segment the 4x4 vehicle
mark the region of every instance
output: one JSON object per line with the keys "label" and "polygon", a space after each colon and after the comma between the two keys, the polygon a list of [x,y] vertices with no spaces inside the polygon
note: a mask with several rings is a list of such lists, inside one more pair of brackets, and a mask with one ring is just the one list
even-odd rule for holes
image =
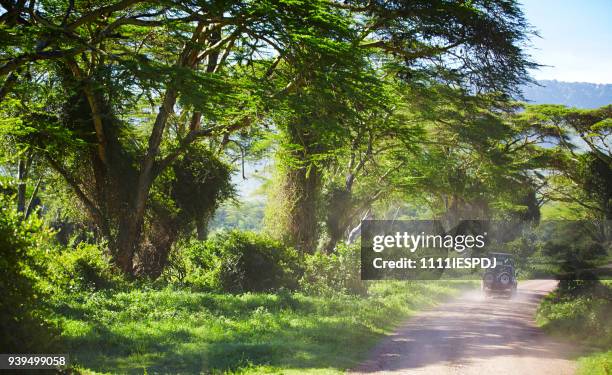
{"label": "4x4 vehicle", "polygon": [[517,280],[513,257],[511,254],[503,253],[490,253],[490,257],[495,259],[496,267],[488,270],[484,273],[482,280],[482,289],[487,297],[494,295],[504,295],[510,298],[516,294],[517,290]]}

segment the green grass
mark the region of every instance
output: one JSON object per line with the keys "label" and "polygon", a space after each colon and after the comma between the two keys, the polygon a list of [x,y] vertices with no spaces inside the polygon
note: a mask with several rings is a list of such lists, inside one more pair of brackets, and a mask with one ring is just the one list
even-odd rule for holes
{"label": "green grass", "polygon": [[143,289],[126,292],[108,291],[65,296],[54,304],[63,330],[62,338],[72,362],[85,372],[134,373],[292,373],[333,374],[355,366],[376,341],[389,332],[415,311],[456,293],[461,286],[472,285],[468,282],[378,282],[370,285],[369,297],[341,295],[330,297],[315,297],[294,293],[227,295],[167,289],[159,290]]}
{"label": "green grass", "polygon": [[607,375],[612,374],[612,282],[604,281],[590,288],[582,289],[569,293],[556,290],[545,298],[539,307],[537,321],[546,331],[556,336],[564,338],[580,344],[584,347],[586,354],[578,358],[578,375]]}
{"label": "green grass", "polygon": [[606,352],[596,353],[583,357],[578,360],[578,370],[577,375],[607,375],[612,374],[612,349]]}

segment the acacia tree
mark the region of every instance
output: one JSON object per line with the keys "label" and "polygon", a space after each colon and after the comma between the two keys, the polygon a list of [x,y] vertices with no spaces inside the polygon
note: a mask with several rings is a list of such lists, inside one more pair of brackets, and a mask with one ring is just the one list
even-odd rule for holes
{"label": "acacia tree", "polygon": [[[518,5],[514,1],[460,3],[440,1],[299,1],[266,0],[207,2],[126,0],[58,3],[50,0],[1,1],[5,12],[0,16],[3,44],[0,50],[1,97],[18,101],[7,109],[21,148],[35,150],[67,182],[103,236],[108,239],[116,263],[127,275],[152,269],[153,277],[160,272],[177,232],[167,230],[179,217],[163,203],[163,177],[196,141],[207,139],[209,151],[222,149],[231,139],[231,134],[271,120],[275,104],[304,101],[300,110],[313,105],[285,127],[292,145],[299,138],[308,154],[305,161],[332,149],[338,139],[317,138],[312,127],[341,127],[331,108],[316,112],[322,98],[352,111],[350,78],[365,65],[378,69],[382,60],[367,55],[374,50],[395,66],[399,76],[407,78],[420,73],[475,90],[508,90],[523,79],[530,64],[520,48],[528,30]],[[296,209],[289,223],[300,223],[290,235],[301,248],[311,246],[316,215],[303,215],[307,210]],[[285,186],[311,185],[309,197],[317,196],[321,183],[309,181],[308,167],[296,173],[289,167]],[[19,97],[16,92],[55,92],[55,100],[39,101],[33,96]],[[278,67],[288,67],[293,76],[279,88]],[[330,94],[317,99],[311,88],[327,88]],[[297,199],[289,193],[289,201],[306,206],[311,199]],[[338,90],[327,78],[343,81]],[[152,259],[153,267],[142,267],[146,259]]]}
{"label": "acacia tree", "polygon": [[[470,3],[435,1],[391,1],[387,2],[367,1],[351,1],[342,3],[332,3],[334,7],[341,9],[347,18],[353,20],[354,37],[351,41],[354,48],[360,50],[376,69],[384,69],[395,76],[414,83],[421,79],[428,80],[432,78],[440,82],[474,91],[493,91],[510,92],[515,85],[526,80],[526,69],[533,66],[523,53],[522,45],[529,32],[528,26],[517,3],[513,1],[506,2],[475,1]],[[293,238],[289,241],[306,251],[314,251],[318,216],[311,213],[318,211],[314,207],[321,185],[317,173],[308,178],[303,177],[313,168],[301,166],[302,172],[290,166],[283,166],[284,175],[278,182],[285,187],[283,194],[288,205],[286,211],[291,217],[283,223],[289,226],[283,231]],[[338,140],[335,136],[329,138],[329,145],[323,145],[327,141],[324,136],[304,137],[303,134],[317,134],[309,125],[312,121],[296,121],[286,129],[289,144],[297,144],[296,139],[310,144],[301,146],[311,160],[326,159],[321,155],[336,149]],[[350,122],[334,119],[329,122],[328,127],[343,126]],[[350,143],[350,132],[344,131],[343,144]],[[311,207],[300,207],[295,204]]]}
{"label": "acacia tree", "polygon": [[24,218],[28,218],[35,210],[39,202],[39,191],[46,174],[45,169],[40,166],[35,154],[31,152],[14,153],[10,151],[10,146],[4,151],[0,145],[0,174],[4,177],[0,181],[0,192],[6,195],[16,195],[16,209]]}
{"label": "acacia tree", "polygon": [[[352,224],[361,218],[353,213],[363,214],[365,207],[359,203],[372,204],[383,198],[383,206],[407,201],[417,206],[426,207],[430,215],[452,226],[462,219],[517,218],[528,220],[538,220],[542,196],[538,194],[543,185],[543,176],[537,171],[545,167],[551,158],[550,152],[538,146],[547,138],[541,129],[513,122],[517,107],[502,95],[473,95],[432,82],[426,89],[405,90],[405,95],[397,101],[411,103],[395,113],[398,118],[383,126],[378,125],[379,135],[368,147],[356,148],[359,155],[366,155],[363,172],[357,175],[352,201],[353,209]],[[345,166],[351,162],[340,162],[338,170],[347,170],[347,176],[354,177]],[[334,206],[334,215],[343,211]],[[356,149],[350,146],[351,154]],[[337,169],[331,173],[337,175]]]}
{"label": "acacia tree", "polygon": [[347,132],[344,144],[329,155],[331,159],[325,172],[322,201],[323,219],[326,232],[325,251],[330,252],[364,214],[371,211],[372,205],[380,200],[388,197],[402,187],[402,177],[406,176],[403,169],[415,152],[425,140],[422,124],[423,117],[416,103],[419,98],[405,82],[381,78],[378,82],[378,91],[374,97],[377,101],[364,106],[360,106],[357,114],[344,123]]}
{"label": "acacia tree", "polygon": [[303,72],[287,69],[279,70],[278,85],[284,86],[289,78],[299,75],[301,84],[279,101],[279,110],[275,116],[274,122],[280,132],[279,152],[277,153],[278,185],[270,202],[268,221],[273,232],[290,244],[304,251],[311,252],[315,250],[319,232],[320,194],[326,171],[343,146],[351,130],[351,124],[365,112],[380,107],[385,98],[379,95],[379,79],[363,55],[345,46],[343,51],[327,64],[326,68],[318,70],[307,69]]}
{"label": "acacia tree", "polygon": [[578,204],[590,213],[589,217],[606,220],[606,212],[610,203],[610,145],[609,106],[592,110],[571,109],[558,105],[530,105],[523,107],[518,104],[507,106],[504,102],[476,99],[471,106],[453,104],[446,108],[438,107],[434,112],[440,115],[449,110],[449,116],[442,117],[428,128],[428,139],[411,164],[417,177],[414,187],[408,191],[411,198],[417,197],[428,203],[434,213],[438,212],[441,218],[455,221],[459,219],[496,217],[532,220],[539,218],[539,208],[547,201],[560,201]]}
{"label": "acacia tree", "polygon": [[558,105],[532,105],[526,107],[525,111],[516,117],[514,121],[519,124],[535,128],[545,136],[548,143],[557,146],[551,150],[552,158],[546,169],[549,174],[545,194],[548,199],[578,204],[590,212],[591,216],[597,219],[612,220],[612,106],[608,105],[597,109],[576,109]]}
{"label": "acacia tree", "polygon": [[[336,54],[334,46],[348,38],[349,32],[336,7],[325,1],[278,1],[210,2],[124,0],[110,3],[103,1],[62,3],[31,0],[1,2],[6,12],[0,17],[4,41],[0,54],[0,73],[4,78],[1,96],[13,98],[25,76],[41,90],[51,84],[64,100],[35,108],[49,115],[44,121],[21,121],[22,113],[14,117],[15,134],[19,134],[21,147],[36,149],[72,189],[104,237],[108,239],[116,262],[125,273],[133,274],[142,269],[134,262],[148,254],[162,267],[175,235],[165,232],[170,214],[150,196],[155,183],[197,141],[206,137],[215,141],[209,146],[219,148],[228,142],[231,133],[248,127],[264,119],[269,108],[263,101],[290,90],[298,81],[291,82],[280,93],[268,92],[266,82],[280,62],[298,65],[314,52],[321,56]],[[27,101],[16,98],[24,109]],[[156,231],[161,237],[147,238]],[[161,271],[156,266],[153,277]]]}
{"label": "acacia tree", "polygon": [[544,203],[538,193],[544,184],[544,179],[540,171],[546,164],[550,157],[548,152],[539,146],[545,137],[540,132],[513,124],[508,118],[513,116],[516,107],[499,108],[497,103],[488,99],[477,98],[467,110],[457,110],[461,115],[437,125],[432,130],[430,137],[434,142],[426,148],[423,154],[428,161],[422,163],[425,178],[421,181],[430,187],[426,189],[430,194],[427,198],[434,213],[451,226],[463,219],[487,219],[494,218],[533,220],[538,221],[540,216],[539,208]]}

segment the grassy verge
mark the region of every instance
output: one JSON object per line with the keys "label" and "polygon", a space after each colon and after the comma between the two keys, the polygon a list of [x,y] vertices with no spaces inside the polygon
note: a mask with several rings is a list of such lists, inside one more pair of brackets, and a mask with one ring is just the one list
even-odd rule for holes
{"label": "grassy verge", "polygon": [[607,375],[612,374],[612,350],[604,352],[596,352],[592,354],[582,357],[578,361],[578,375]]}
{"label": "grassy verge", "polygon": [[539,307],[537,319],[539,324],[549,333],[568,339],[580,344],[586,348],[587,354],[578,359],[578,374],[585,375],[605,375],[612,374],[612,281],[604,282],[584,282],[571,288],[559,288],[546,297]]}
{"label": "grassy verge", "polygon": [[342,294],[328,297],[314,297],[297,293],[251,294],[236,295],[203,293],[169,289],[157,290],[140,289],[127,292],[108,291],[66,296],[55,303],[58,319],[63,327],[62,339],[72,359],[84,372],[137,373],[337,373],[356,365],[374,343],[417,309],[429,306],[471,284],[467,282],[378,282],[370,285],[368,297],[349,296]]}

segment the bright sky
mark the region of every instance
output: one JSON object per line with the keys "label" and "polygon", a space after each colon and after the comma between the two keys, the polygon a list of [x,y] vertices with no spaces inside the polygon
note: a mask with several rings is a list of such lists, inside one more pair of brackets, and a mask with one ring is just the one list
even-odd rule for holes
{"label": "bright sky", "polygon": [[602,83],[612,83],[612,0],[522,0],[524,12],[531,25],[537,29],[540,38],[532,38],[533,48],[531,54],[535,61],[544,65],[550,65],[532,73],[536,79],[554,79],[562,81]]}

